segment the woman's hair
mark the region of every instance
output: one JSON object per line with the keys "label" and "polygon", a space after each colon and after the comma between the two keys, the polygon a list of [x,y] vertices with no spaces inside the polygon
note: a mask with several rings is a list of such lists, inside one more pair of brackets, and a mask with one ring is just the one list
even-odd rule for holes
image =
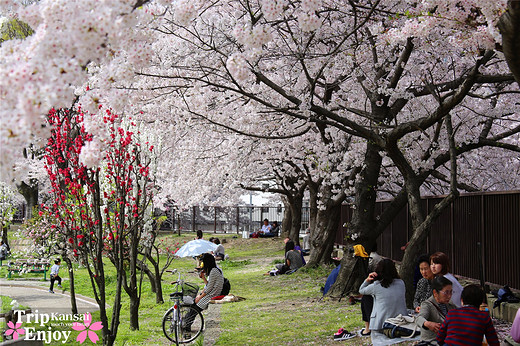
{"label": "woman's hair", "polygon": [[208,253],[204,253],[202,257],[203,267],[203,269],[206,275],[209,275],[212,269],[217,267],[216,264],[216,262],[214,256]]}
{"label": "woman's hair", "polygon": [[445,253],[441,252],[436,252],[430,256],[430,262],[432,262],[436,264],[441,264],[442,266],[441,274],[443,275],[447,274],[450,270],[449,259],[447,255]]}
{"label": "woman's hair", "polygon": [[291,250],[294,250],[295,246],[295,245],[294,241],[290,240],[288,240],[285,245],[285,253],[286,253]]}
{"label": "woman's hair", "polygon": [[426,262],[429,266],[430,264],[430,255],[426,254],[423,254],[419,256],[417,260],[417,265],[418,267],[421,263]]}
{"label": "woman's hair", "polygon": [[217,244],[218,245],[221,243],[219,239],[220,238],[213,238],[213,243]]}
{"label": "woman's hair", "polygon": [[59,264],[61,262],[61,258],[56,258],[58,259],[55,259],[54,263],[55,261],[55,264]]}
{"label": "woman's hair", "polygon": [[197,239],[201,239],[203,238],[203,234],[202,230],[197,230],[196,235]]}
{"label": "woman's hair", "polygon": [[433,279],[431,285],[432,289],[438,292],[442,291],[446,286],[454,284],[451,281],[443,276],[438,276]]}
{"label": "woman's hair", "polygon": [[385,258],[380,261],[377,265],[376,269],[377,277],[376,279],[380,281],[382,287],[388,288],[394,279],[398,279],[400,278],[398,274],[394,263],[392,260]]}
{"label": "woman's hair", "polygon": [[483,290],[478,286],[474,284],[465,287],[462,292],[461,296],[462,302],[463,300],[464,305],[470,305],[474,307],[479,308],[482,303],[483,303],[485,296]]}

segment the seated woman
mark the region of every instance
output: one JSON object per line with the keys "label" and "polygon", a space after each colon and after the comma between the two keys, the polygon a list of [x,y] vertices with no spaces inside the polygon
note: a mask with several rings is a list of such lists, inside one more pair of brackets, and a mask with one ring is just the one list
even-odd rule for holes
{"label": "seated woman", "polygon": [[414,297],[413,306],[417,314],[420,310],[421,303],[432,296],[432,291],[431,282],[434,278],[433,274],[430,267],[430,262],[429,255],[421,255],[417,261],[422,278],[418,281]]}
{"label": "seated woman", "polygon": [[[224,277],[222,272],[216,265],[215,259],[213,255],[209,253],[203,253],[200,266],[202,269],[199,275],[200,278],[204,281],[205,285],[201,291],[196,297],[193,307],[197,310],[201,311],[207,308],[209,303],[212,298],[220,295],[222,291],[224,283]],[[192,324],[194,315],[191,309],[185,318],[186,324],[185,331],[189,332]]]}
{"label": "seated woman", "polygon": [[[372,295],[363,295],[361,299],[361,303],[362,319],[364,322],[365,326],[360,332],[360,336],[368,336],[371,334],[369,325],[370,323],[370,317],[372,312],[373,306],[373,299]],[[377,253],[377,244],[372,245],[372,251],[370,252],[367,271],[371,272],[375,271],[379,262],[384,258]]]}
{"label": "seated woman", "polygon": [[[405,287],[404,283],[399,277],[393,261],[389,259],[383,259],[376,265],[376,271],[370,273],[359,289],[359,293],[365,295],[372,295],[374,299],[373,308],[371,313],[369,326],[370,330],[381,330],[384,322],[387,318],[394,317],[400,314],[405,315],[407,314],[405,295]],[[365,335],[369,333],[365,331]]]}
{"label": "seated woman", "polygon": [[274,235],[272,236],[279,236],[280,230],[280,226],[277,221],[273,221],[272,227],[270,232]]}
{"label": "seated woman", "polygon": [[292,240],[288,240],[285,245],[285,251],[286,249],[284,264],[276,264],[276,269],[272,271],[267,273],[266,275],[276,275],[283,274],[294,271],[302,267],[303,265],[300,252],[296,251],[294,242]]}
{"label": "seated woman", "polygon": [[217,245],[217,247],[214,251],[214,256],[216,260],[224,260],[225,258],[225,250],[223,246],[218,238],[214,238],[213,237],[212,242]]}
{"label": "seated woman", "polygon": [[[306,264],[305,258],[304,257],[303,252],[300,246],[295,243],[294,247],[294,251],[298,252],[300,254],[302,263],[302,266],[305,266]],[[287,236],[284,240],[284,242],[286,245],[288,241],[293,241],[288,237]],[[286,247],[286,252],[288,251]]]}
{"label": "seated woman", "polygon": [[452,282],[443,276],[438,276],[432,280],[433,295],[426,300],[422,302],[420,312],[416,320],[416,324],[421,328],[421,340],[428,342],[435,343],[436,337],[440,327],[445,318],[448,311],[457,308],[454,304],[450,303],[452,292]]}
{"label": "seated woman", "polygon": [[453,290],[451,301],[456,307],[461,307],[461,294],[463,289],[458,281],[449,271],[450,268],[449,263],[449,259],[447,255],[441,252],[437,252],[430,256],[431,272],[436,276],[443,276],[452,282]]}

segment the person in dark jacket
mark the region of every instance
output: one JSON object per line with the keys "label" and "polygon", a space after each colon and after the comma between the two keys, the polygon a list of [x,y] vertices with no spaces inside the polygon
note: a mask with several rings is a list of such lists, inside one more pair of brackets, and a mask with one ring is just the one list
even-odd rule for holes
{"label": "person in dark jacket", "polygon": [[499,346],[499,341],[488,311],[480,311],[479,308],[483,302],[485,296],[483,291],[476,285],[469,285],[463,289],[461,296],[462,307],[450,310],[440,328],[436,338],[439,345],[482,345],[484,335],[489,346]]}

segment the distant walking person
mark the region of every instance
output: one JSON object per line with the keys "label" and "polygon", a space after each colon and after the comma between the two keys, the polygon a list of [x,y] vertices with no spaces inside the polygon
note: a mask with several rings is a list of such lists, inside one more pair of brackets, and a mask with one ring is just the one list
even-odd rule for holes
{"label": "distant walking person", "polygon": [[54,293],[53,289],[55,280],[56,281],[58,281],[58,288],[62,288],[61,282],[62,280],[60,276],[59,277],[59,272],[61,261],[59,258],[55,260],[55,264],[52,266],[50,274],[50,287],[49,291],[50,293]]}
{"label": "distant walking person", "polygon": [[8,250],[9,250],[7,245],[1,240],[0,241],[0,261],[7,259],[8,254]]}

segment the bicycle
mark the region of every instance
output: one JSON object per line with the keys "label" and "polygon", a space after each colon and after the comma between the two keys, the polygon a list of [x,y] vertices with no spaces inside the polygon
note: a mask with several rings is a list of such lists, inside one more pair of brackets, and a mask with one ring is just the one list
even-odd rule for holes
{"label": "bicycle", "polygon": [[[163,331],[166,337],[177,345],[191,342],[197,338],[202,333],[204,326],[204,320],[200,311],[194,307],[194,300],[198,293],[199,287],[193,284],[187,283],[182,280],[179,272],[178,279],[171,284],[175,284],[175,292],[170,294],[170,300],[174,302],[172,307],[165,313],[162,323]],[[176,269],[171,272],[173,274],[178,271]]]}

